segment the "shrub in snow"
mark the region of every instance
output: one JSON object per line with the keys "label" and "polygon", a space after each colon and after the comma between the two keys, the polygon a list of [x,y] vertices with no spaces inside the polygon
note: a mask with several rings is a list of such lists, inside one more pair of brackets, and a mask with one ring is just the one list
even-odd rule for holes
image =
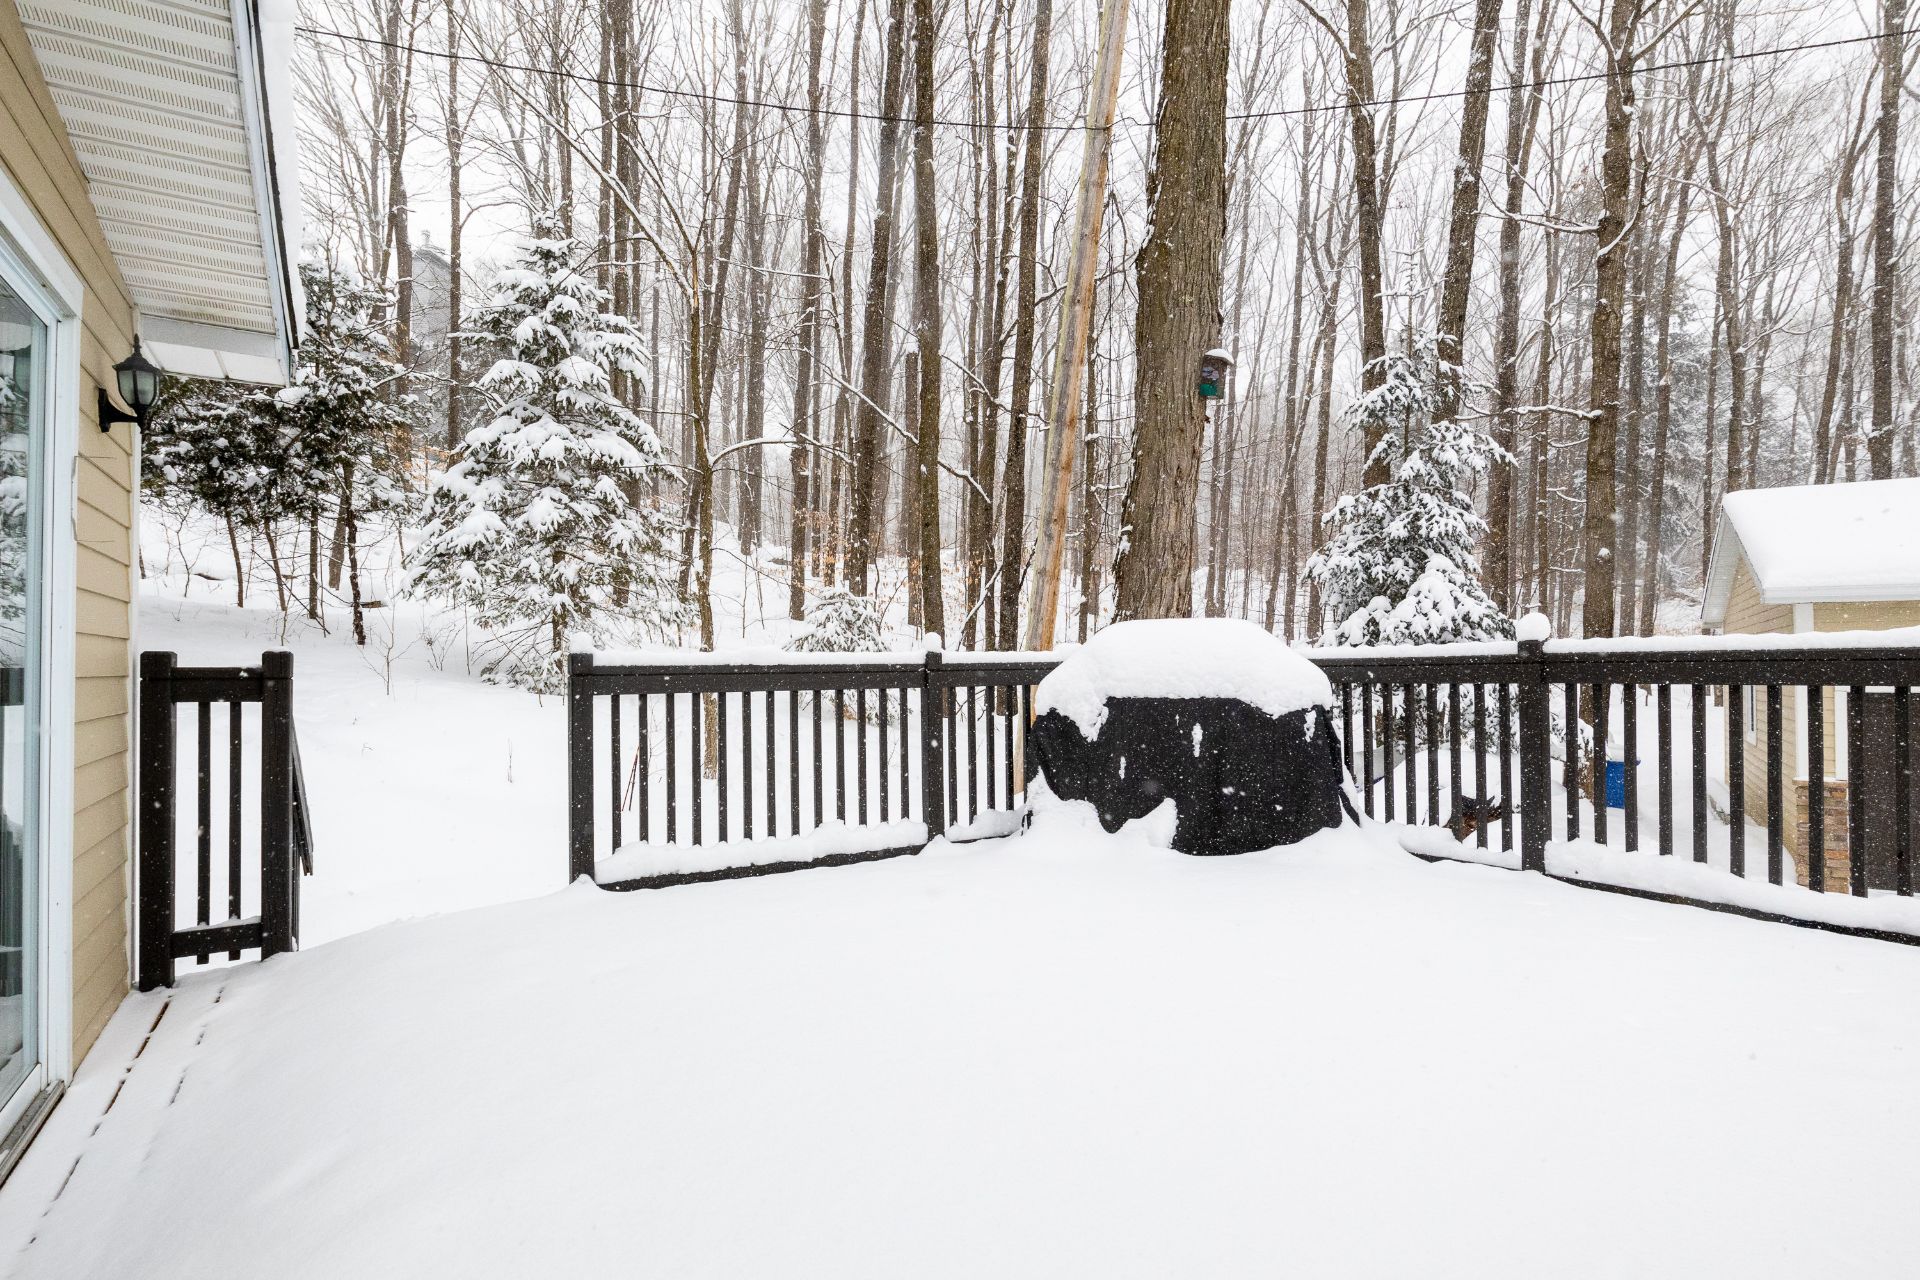
{"label": "shrub in snow", "polygon": [[555,689],[564,682],[564,658],[572,633],[582,629],[598,643],[613,616],[658,633],[681,624],[685,612],[669,557],[673,523],[664,511],[639,497],[642,483],[662,470],[661,446],[650,428],[611,394],[611,370],[641,375],[643,346],[628,320],[609,312],[609,296],[578,268],[588,251],[560,232],[556,217],[543,215],[514,262],[498,273],[492,298],[468,325],[499,354],[474,388],[492,409],[489,421],[468,431],[449,468],[435,478],[423,516],[424,536],[410,558],[410,589],[463,602],[502,645],[502,655],[488,669],[532,688]]}
{"label": "shrub in snow", "polygon": [[1111,625],[1061,662],[1037,688],[1027,746],[1047,785],[1035,791],[1036,812],[1062,801],[1090,803],[1107,832],[1160,811],[1169,801],[1174,807],[1171,847],[1192,854],[1233,854],[1290,843],[1341,823],[1344,809],[1342,759],[1330,712],[1334,696],[1324,673],[1264,629],[1239,619],[1129,621]]}
{"label": "shrub in snow", "polygon": [[395,392],[406,369],[392,358],[382,313],[391,301],[383,287],[365,283],[347,269],[309,261],[299,268],[306,299],[307,328],[289,386],[276,390],[185,380],[171,382],[142,439],[143,491],[161,506],[202,509],[226,522],[231,536],[242,530],[266,537],[278,575],[277,528],[288,522],[313,525],[330,518],[341,519],[349,535],[357,597],[357,530],[360,517],[398,509],[405,504],[405,461],[414,405],[411,397]]}
{"label": "shrub in snow", "polygon": [[[803,625],[785,646],[789,651],[818,654],[877,653],[888,651],[877,606],[870,598],[836,587],[822,592],[808,610]],[[888,698],[876,696],[868,700],[867,721],[876,723],[888,717]],[[857,719],[857,700],[848,699],[844,711],[845,719]]]}
{"label": "shrub in snow", "polygon": [[807,611],[804,624],[786,646],[789,651],[812,653],[858,653],[883,652],[887,649],[877,608],[870,598],[836,587],[825,590]]}
{"label": "shrub in snow", "polygon": [[1385,455],[1392,472],[1390,480],[1342,498],[1325,520],[1332,536],[1308,561],[1308,574],[1317,584],[1336,624],[1320,638],[1324,644],[1356,646],[1505,638],[1512,635],[1511,624],[1480,586],[1475,543],[1487,528],[1464,489],[1472,477],[1509,458],[1485,433],[1460,421],[1429,422],[1438,367],[1430,349],[1419,354],[1387,356],[1383,384],[1364,394],[1347,413],[1350,426],[1385,430],[1375,456]]}

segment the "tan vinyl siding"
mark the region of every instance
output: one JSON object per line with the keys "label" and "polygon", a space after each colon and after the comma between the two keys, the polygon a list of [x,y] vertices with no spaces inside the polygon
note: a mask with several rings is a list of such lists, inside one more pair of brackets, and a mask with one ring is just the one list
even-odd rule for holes
{"label": "tan vinyl siding", "polygon": [[[1803,790],[1794,783],[1809,776],[1800,759],[1805,718],[1804,693],[1790,685],[1783,690],[1783,837],[1788,852],[1798,852],[1798,829],[1804,818]],[[1820,602],[1807,606],[1813,632],[1887,629],[1920,625],[1920,601]],[[1794,606],[1765,603],[1744,558],[1739,564],[1730,594],[1724,631],[1729,634],[1776,634],[1793,632]],[[1754,821],[1764,824],[1767,811],[1766,776],[1766,724],[1764,691],[1756,691],[1752,732],[1743,764],[1747,811]],[[1845,760],[1844,733],[1845,703],[1830,689],[1824,692],[1823,777],[1830,784],[1840,776]]]}
{"label": "tan vinyl siding", "polygon": [[[1792,606],[1766,604],[1744,559],[1736,566],[1734,583],[1730,591],[1724,630],[1729,634],[1790,634],[1793,630]],[[1767,710],[1764,690],[1756,692],[1749,722],[1751,729],[1743,763],[1747,813],[1764,826],[1767,813]],[[1799,732],[1799,690],[1789,687],[1783,690],[1782,726],[1783,740],[1783,823],[1786,844],[1791,850],[1799,806],[1791,784],[1795,775]]]}
{"label": "tan vinyl siding", "polygon": [[73,860],[73,1053],[77,1064],[127,990],[129,974],[131,619],[135,528],[132,427],[122,425],[102,434],[93,415],[96,388],[112,380],[112,365],[130,351],[133,332],[131,302],[92,207],[83,176],[13,5],[0,3],[0,132],[11,140],[0,152],[0,161],[83,280],[78,490],[74,524],[55,512],[54,535],[77,538],[77,556],[74,821],[72,847],[58,853]]}
{"label": "tan vinyl siding", "polygon": [[1812,605],[1814,631],[1833,632],[1856,630],[1882,630],[1920,625],[1920,600],[1823,603]]}

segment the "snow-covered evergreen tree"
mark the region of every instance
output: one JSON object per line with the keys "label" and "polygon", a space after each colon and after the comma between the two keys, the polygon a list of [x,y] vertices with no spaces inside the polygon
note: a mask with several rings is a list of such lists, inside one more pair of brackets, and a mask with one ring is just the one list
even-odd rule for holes
{"label": "snow-covered evergreen tree", "polygon": [[1325,520],[1332,537],[1309,559],[1308,569],[1336,623],[1320,640],[1333,645],[1413,644],[1510,637],[1513,627],[1480,585],[1475,544],[1487,528],[1465,490],[1470,478],[1504,458],[1504,453],[1483,431],[1463,421],[1430,422],[1437,368],[1430,346],[1419,354],[1387,356],[1383,384],[1363,395],[1347,413],[1350,424],[1363,431],[1373,426],[1385,429],[1378,448],[1392,467],[1390,480],[1342,498]]}
{"label": "snow-covered evergreen tree", "polygon": [[[160,505],[203,510],[227,522],[238,562],[239,531],[262,534],[273,544],[278,525],[336,519],[355,545],[361,517],[400,508],[405,502],[405,455],[412,410],[411,398],[394,392],[405,369],[391,357],[390,342],[380,315],[389,302],[385,290],[333,265],[308,261],[300,267],[306,300],[307,330],[289,386],[277,390],[184,380],[170,381],[142,442],[143,488]],[[357,554],[353,593],[359,637]]]}
{"label": "snow-covered evergreen tree", "polygon": [[887,649],[879,616],[870,598],[856,595],[843,588],[831,588],[822,592],[808,612],[802,628],[786,646],[790,651],[816,653],[844,653],[883,652]]}
{"label": "snow-covered evergreen tree", "polygon": [[435,478],[424,513],[425,535],[411,557],[411,588],[464,602],[505,648],[494,670],[532,688],[557,689],[564,680],[564,657],[571,634],[580,629],[597,640],[614,612],[654,631],[676,626],[684,613],[669,560],[670,521],[664,511],[628,496],[662,465],[660,445],[651,429],[611,394],[611,370],[641,375],[643,346],[628,320],[609,312],[609,298],[578,266],[585,253],[550,214],[538,217],[516,260],[499,273],[492,298],[465,326],[500,353],[474,388],[491,405],[491,419],[468,432],[450,467]]}

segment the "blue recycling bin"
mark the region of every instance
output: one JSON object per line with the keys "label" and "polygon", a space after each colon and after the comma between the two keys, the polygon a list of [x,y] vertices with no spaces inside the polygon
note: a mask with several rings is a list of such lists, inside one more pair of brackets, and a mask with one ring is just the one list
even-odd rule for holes
{"label": "blue recycling bin", "polygon": [[1626,772],[1628,765],[1626,761],[1608,760],[1605,767],[1605,802],[1608,808],[1625,809]]}

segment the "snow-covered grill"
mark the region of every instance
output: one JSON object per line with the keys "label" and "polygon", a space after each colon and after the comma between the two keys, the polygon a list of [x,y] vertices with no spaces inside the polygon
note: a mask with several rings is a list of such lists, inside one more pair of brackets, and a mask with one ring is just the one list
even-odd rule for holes
{"label": "snow-covered grill", "polygon": [[1064,662],[1040,684],[1028,744],[1052,801],[1089,803],[1108,832],[1172,804],[1176,815],[1171,846],[1191,854],[1235,854],[1296,842],[1344,821],[1341,751],[1332,723],[1332,687],[1320,670],[1266,631],[1242,620],[1131,621],[1109,627]]}

